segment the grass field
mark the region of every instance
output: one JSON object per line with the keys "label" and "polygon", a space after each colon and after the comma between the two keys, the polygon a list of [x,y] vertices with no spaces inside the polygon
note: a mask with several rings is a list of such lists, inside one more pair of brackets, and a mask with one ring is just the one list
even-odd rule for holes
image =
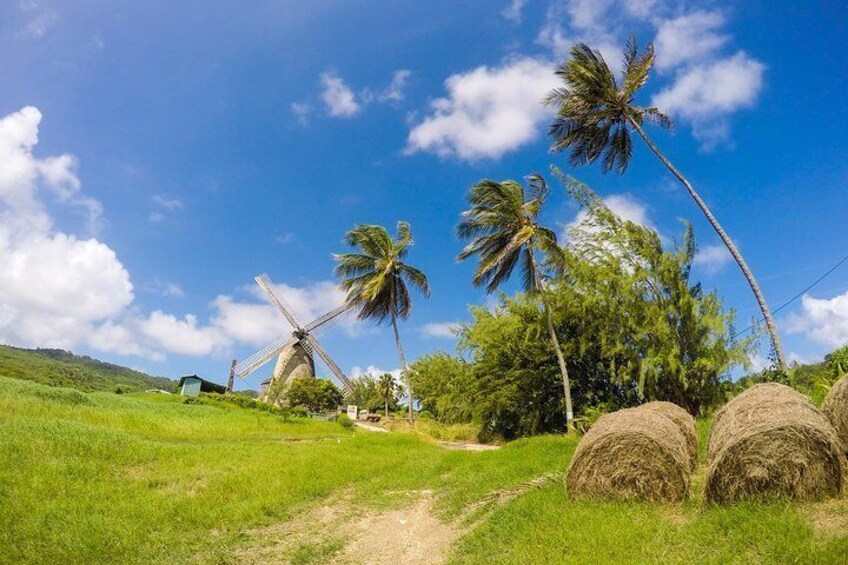
{"label": "grass field", "polygon": [[544,473],[564,471],[576,442],[574,438],[542,437],[514,442],[497,451],[475,453],[446,450],[416,435],[349,431],[334,423],[297,419],[221,404],[183,404],[181,397],[153,394],[83,393],[0,376],[0,563],[239,563],[265,539],[255,534],[269,528],[294,528],[297,544],[262,554],[282,563],[321,563],[334,561],[349,541],[342,533],[304,529],[310,512],[328,501],[344,498],[358,512],[382,513],[410,504],[410,493],[431,492],[433,513],[457,532],[446,557],[453,563],[694,563],[848,563],[848,500],[806,505],[783,504],[704,508],[699,497],[702,478],[696,478],[692,500],[678,506],[569,502],[559,481],[471,512],[469,507],[495,491],[512,488]]}

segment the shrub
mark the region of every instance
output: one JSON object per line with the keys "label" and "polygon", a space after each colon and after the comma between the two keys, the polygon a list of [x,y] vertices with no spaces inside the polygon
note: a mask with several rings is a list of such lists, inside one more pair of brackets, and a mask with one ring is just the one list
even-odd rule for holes
{"label": "shrub", "polygon": [[354,427],[354,422],[345,414],[341,414],[336,418],[337,423],[343,427],[343,428],[350,429]]}

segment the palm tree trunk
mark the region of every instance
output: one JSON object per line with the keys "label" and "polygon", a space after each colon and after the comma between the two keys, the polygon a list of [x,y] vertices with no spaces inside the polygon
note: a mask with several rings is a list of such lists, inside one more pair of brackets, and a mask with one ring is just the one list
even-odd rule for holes
{"label": "palm tree trunk", "polygon": [[628,116],[629,122],[652,151],[685,188],[689,193],[726,246],[743,273],[752,290],[760,308],[770,336],[781,372],[787,373],[787,366],[783,351],[771,313],[754,276],[738,249],[699,195],[688,181],[664,155],[646,134],[640,124]]}
{"label": "palm tree trunk", "polygon": [[388,398],[386,398],[385,401],[385,417],[387,421],[388,419]]}
{"label": "palm tree trunk", "polygon": [[570,382],[566,364],[554,326],[551,311],[544,288],[541,283],[541,274],[536,266],[532,250],[530,251],[536,282],[536,287],[541,297],[552,344],[555,350],[562,378],[565,400],[567,432],[571,430],[573,420],[574,416],[570,388]]}
{"label": "palm tree trunk", "polygon": [[413,397],[411,384],[408,373],[405,359],[398,330],[396,316],[393,311],[392,316],[392,325],[402,372],[405,378],[408,395],[408,420],[411,425],[413,422]]}

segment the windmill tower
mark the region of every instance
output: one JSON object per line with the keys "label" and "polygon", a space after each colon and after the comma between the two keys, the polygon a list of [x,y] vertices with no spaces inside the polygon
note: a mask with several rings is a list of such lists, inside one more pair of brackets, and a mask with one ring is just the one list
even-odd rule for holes
{"label": "windmill tower", "polygon": [[271,383],[283,382],[283,386],[295,379],[315,377],[315,356],[327,367],[331,377],[345,391],[352,391],[351,384],[342,371],[318,342],[315,337],[345,319],[351,310],[346,304],[328,312],[307,324],[300,324],[292,309],[276,291],[270,278],[265,274],[255,277],[255,280],[271,303],[279,310],[291,326],[293,330],[279,336],[257,352],[238,363],[235,368],[235,373],[241,380],[262,366],[276,355],[277,359]]}

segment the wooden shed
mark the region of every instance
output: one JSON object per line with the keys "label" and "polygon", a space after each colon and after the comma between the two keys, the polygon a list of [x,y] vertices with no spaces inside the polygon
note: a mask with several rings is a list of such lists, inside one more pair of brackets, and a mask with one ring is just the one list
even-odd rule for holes
{"label": "wooden shed", "polygon": [[180,378],[179,386],[180,395],[190,397],[196,397],[202,392],[224,394],[227,390],[226,386],[211,382],[201,378],[196,375],[185,375]]}

